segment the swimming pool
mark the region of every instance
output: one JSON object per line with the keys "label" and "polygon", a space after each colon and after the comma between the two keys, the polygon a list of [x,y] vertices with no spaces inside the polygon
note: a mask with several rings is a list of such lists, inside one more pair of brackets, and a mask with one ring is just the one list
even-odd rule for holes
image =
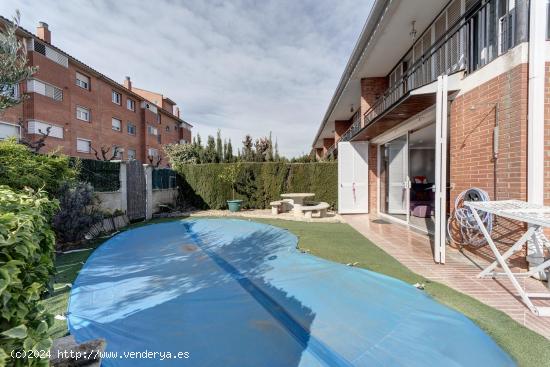
{"label": "swimming pool", "polygon": [[514,366],[514,362],[495,342],[466,317],[438,303],[413,286],[380,274],[327,261],[296,250],[297,238],[287,230],[251,221],[226,219],[196,219],[151,225],[124,232],[106,242],[94,252],[82,269],[71,291],[68,316],[69,330],[79,342],[93,338],[105,337],[110,358],[103,360],[104,366],[188,365],[193,366],[428,366]]}

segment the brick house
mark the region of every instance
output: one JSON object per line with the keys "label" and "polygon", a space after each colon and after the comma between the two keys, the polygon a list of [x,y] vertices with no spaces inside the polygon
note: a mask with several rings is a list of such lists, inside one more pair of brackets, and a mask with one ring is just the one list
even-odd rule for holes
{"label": "brick house", "polygon": [[[134,88],[128,76],[122,85],[52,45],[51,34],[47,24],[40,22],[35,35],[19,27],[18,34],[27,54],[29,65],[38,66],[38,71],[30,79],[15,88],[14,93],[26,93],[29,97],[21,104],[5,111],[0,116],[0,139],[10,136],[20,137],[25,134],[38,136],[51,126],[50,135],[45,141],[46,145],[40,152],[47,152],[57,149],[67,155],[85,158],[95,159],[94,149],[101,153],[101,148],[111,150],[106,154],[108,158],[114,153],[114,146],[119,148],[118,159],[136,159],[146,163],[156,163],[159,157],[163,158],[162,145],[176,143],[186,143],[191,141],[191,125],[182,119],[176,103],[161,94]],[[21,131],[17,121],[22,121],[25,128]],[[7,24],[8,20],[0,16],[0,23]],[[163,159],[160,165],[167,165],[167,160]]]}
{"label": "brick house", "polygon": [[434,261],[445,263],[446,221],[458,194],[474,186],[485,190],[492,200],[517,199],[550,205],[550,44],[548,40],[548,2],[543,0],[376,0],[311,146],[319,158],[336,157],[339,164],[339,211],[343,213],[368,213],[434,235]]}

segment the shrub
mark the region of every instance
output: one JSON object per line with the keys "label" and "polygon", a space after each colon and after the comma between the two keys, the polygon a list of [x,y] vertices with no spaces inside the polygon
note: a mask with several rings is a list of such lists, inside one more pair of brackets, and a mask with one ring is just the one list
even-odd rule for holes
{"label": "shrub", "polygon": [[70,166],[68,157],[51,154],[39,154],[31,152],[23,145],[18,143],[13,139],[8,139],[0,142],[0,185],[6,185],[17,190],[21,190],[25,187],[30,187],[36,191],[42,189],[48,192],[51,196],[55,196],[64,181],[72,180],[76,177],[77,169]]}
{"label": "shrub", "polygon": [[191,144],[169,144],[164,146],[164,150],[169,160],[174,167],[184,164],[196,164],[199,160],[199,155],[196,147]]}
{"label": "shrub", "polygon": [[18,193],[5,186],[0,186],[0,288],[1,292],[0,323],[0,364],[24,366],[47,365],[47,361],[42,361],[35,359],[10,359],[9,354],[12,350],[18,351],[29,350],[48,350],[52,344],[47,332],[53,321],[52,316],[46,313],[43,306],[39,302],[41,296],[45,291],[54,271],[53,259],[54,255],[54,235],[48,224],[57,205],[50,201],[42,191],[35,193],[30,190]]}
{"label": "shrub", "polygon": [[280,199],[280,194],[287,192],[314,192],[316,201],[325,201],[335,208],[337,203],[337,162],[297,163],[242,163],[210,164],[183,164],[174,169],[183,177],[180,187],[180,200],[198,209],[218,209],[225,208],[227,198],[231,196],[231,184],[220,179],[227,166],[240,164],[236,185],[236,199],[242,199],[244,208],[268,208],[271,201]]}
{"label": "shrub", "polygon": [[103,219],[101,212],[93,206],[94,202],[94,191],[91,185],[83,182],[74,183],[64,182],[59,191],[58,197],[60,209],[53,218],[52,225],[56,233],[57,240],[62,243],[72,243],[82,241],[85,235],[93,226]]}

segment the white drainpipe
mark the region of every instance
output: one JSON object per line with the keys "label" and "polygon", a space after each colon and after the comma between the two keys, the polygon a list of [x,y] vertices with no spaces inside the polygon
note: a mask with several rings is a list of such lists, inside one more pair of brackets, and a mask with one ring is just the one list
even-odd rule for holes
{"label": "white drainpipe", "polygon": [[[528,97],[528,164],[527,191],[529,203],[544,204],[544,139],[545,133],[544,129],[545,73],[546,20],[546,8],[547,2],[542,0],[530,0],[529,19],[529,74]],[[542,251],[530,242],[528,249],[528,260],[531,267],[543,262]]]}

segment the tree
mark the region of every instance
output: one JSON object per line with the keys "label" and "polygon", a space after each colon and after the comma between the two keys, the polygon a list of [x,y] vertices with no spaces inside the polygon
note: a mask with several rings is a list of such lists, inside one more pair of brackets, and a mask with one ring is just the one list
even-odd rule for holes
{"label": "tree", "polygon": [[242,163],[239,163],[226,166],[222,172],[218,176],[221,181],[226,183],[230,185],[232,190],[232,200],[235,200],[235,192],[241,168]]}
{"label": "tree", "polygon": [[267,137],[263,137],[261,138],[256,140],[255,145],[255,154],[254,161],[261,162],[267,161],[268,156],[270,147],[269,139]]}
{"label": "tree", "polygon": [[272,132],[270,132],[269,135],[268,142],[268,146],[266,152],[266,161],[271,162],[274,160],[274,156],[272,140]]}
{"label": "tree", "polygon": [[217,157],[216,144],[215,140],[213,136],[209,135],[207,140],[207,144],[204,153],[204,162],[200,162],[203,163],[216,163]]}
{"label": "tree", "polygon": [[227,144],[226,158],[225,156],[226,162],[230,163],[234,162],[233,150],[231,140],[230,138]]}
{"label": "tree", "polygon": [[282,159],[281,158],[279,154],[278,147],[278,143],[276,138],[275,145],[274,150],[275,148],[274,159],[277,163],[278,162]]}
{"label": "tree", "polygon": [[16,105],[22,102],[26,96],[21,93],[16,93],[17,87],[24,81],[30,77],[37,71],[37,67],[28,66],[26,56],[23,46],[16,35],[20,19],[20,14],[18,10],[12,24],[7,24],[4,31],[0,31],[0,113],[7,109]]}
{"label": "tree", "polygon": [[222,130],[218,129],[216,139],[216,163],[223,162],[224,158],[223,149],[223,145],[221,135],[221,131]]}
{"label": "tree", "polygon": [[[101,146],[100,148],[100,152],[97,151],[94,147],[90,146],[91,150],[93,151],[95,156],[97,160],[110,161],[116,159],[118,159],[118,156],[121,150],[120,147],[115,146],[111,148],[110,146]],[[112,152],[109,156],[109,153],[112,148]]]}
{"label": "tree", "polygon": [[22,118],[18,119],[18,124],[21,130],[24,133],[18,142],[24,145],[30,150],[37,153],[46,145],[45,141],[49,136],[51,132],[52,127],[48,126],[45,131],[39,129],[39,135],[34,135],[28,134],[28,130]]}
{"label": "tree", "polygon": [[149,155],[147,157],[149,164],[155,168],[159,167],[163,159],[162,156],[158,155],[157,156]]}
{"label": "tree", "polygon": [[195,155],[197,160],[196,163],[205,163],[205,159],[204,150],[201,139],[200,134],[196,134],[198,135],[194,138],[193,145],[193,150],[195,151]]}
{"label": "tree", "polygon": [[241,152],[242,158],[243,161],[248,162],[254,161],[253,141],[251,135],[247,134],[242,142],[243,143],[243,147]]}
{"label": "tree", "polygon": [[198,161],[197,151],[196,150],[194,144],[169,144],[164,146],[164,150],[172,167],[177,170],[180,164],[196,164]]}

